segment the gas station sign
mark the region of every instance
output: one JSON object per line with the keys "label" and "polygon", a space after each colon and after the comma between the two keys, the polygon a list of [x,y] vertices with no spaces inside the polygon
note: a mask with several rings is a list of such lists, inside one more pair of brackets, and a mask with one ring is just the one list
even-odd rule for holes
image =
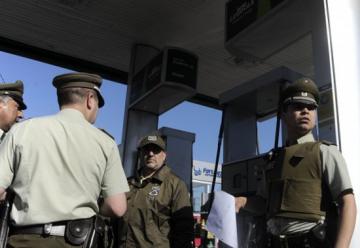
{"label": "gas station sign", "polygon": [[226,41],[227,41],[234,37],[238,33],[260,18],[265,15],[271,10],[281,3],[286,0],[229,0],[226,5]]}
{"label": "gas station sign", "polygon": [[[200,161],[198,161],[194,160],[193,165],[193,180],[207,182],[211,183],[213,179],[215,165],[211,163]],[[221,179],[222,175],[221,166],[219,166],[216,175],[216,183],[221,183]]]}

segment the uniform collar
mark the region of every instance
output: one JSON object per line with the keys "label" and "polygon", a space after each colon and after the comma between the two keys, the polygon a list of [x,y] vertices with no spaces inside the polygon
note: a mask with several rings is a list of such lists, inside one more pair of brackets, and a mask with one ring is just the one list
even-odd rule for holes
{"label": "uniform collar", "polygon": [[79,110],[72,108],[64,108],[66,109],[62,109],[58,114],[61,116],[65,116],[63,117],[70,118],[72,120],[79,120],[86,121],[86,120],[84,116]]}
{"label": "uniform collar", "polygon": [[165,180],[170,172],[170,168],[165,164],[153,175],[152,179],[153,178],[160,181],[161,182]]}
{"label": "uniform collar", "polygon": [[311,131],[310,132],[303,136],[297,139],[296,140],[295,142],[291,142],[287,141],[287,144],[290,145],[297,144],[301,144],[309,142],[314,142],[315,140],[313,135]]}
{"label": "uniform collar", "polygon": [[[141,184],[140,181],[141,176],[137,176],[139,177],[132,179],[134,180],[130,180],[130,183],[136,186],[140,187],[144,186],[149,182],[158,182],[160,185],[167,177],[171,170],[165,163],[161,168],[157,170],[153,176],[147,179],[145,179]],[[138,175],[141,175],[142,168],[138,171]]]}

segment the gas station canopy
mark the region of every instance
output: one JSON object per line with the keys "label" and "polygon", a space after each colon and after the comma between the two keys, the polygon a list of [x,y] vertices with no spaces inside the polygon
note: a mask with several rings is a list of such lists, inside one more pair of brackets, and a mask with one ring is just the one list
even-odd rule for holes
{"label": "gas station canopy", "polygon": [[[126,83],[130,61],[132,45],[136,43],[146,44],[161,49],[165,46],[175,46],[191,51],[199,57],[197,94],[194,100],[206,104],[217,103],[220,94],[236,86],[282,66],[311,77],[314,73],[312,58],[312,34],[304,16],[308,16],[310,1],[281,1],[275,13],[267,17],[266,21],[260,22],[245,29],[241,36],[226,41],[226,1],[192,0],[147,0],[129,1],[107,0],[100,1],[92,0],[48,0],[44,1],[34,0],[19,1],[3,0],[0,4],[0,49],[6,51],[78,70],[96,71],[106,78]],[[302,23],[295,35],[287,31],[294,30],[295,21]],[[236,6],[233,18],[237,16],[236,11],[242,11],[246,6]],[[264,56],[252,53],[260,49]],[[240,50],[232,44],[240,44]]]}

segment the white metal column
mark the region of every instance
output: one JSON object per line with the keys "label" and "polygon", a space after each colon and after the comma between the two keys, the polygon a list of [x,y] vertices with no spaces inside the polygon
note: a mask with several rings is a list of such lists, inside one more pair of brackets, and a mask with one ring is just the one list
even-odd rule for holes
{"label": "white metal column", "polygon": [[[324,0],[324,4],[327,22],[327,30],[331,68],[332,84],[334,91],[335,109],[336,107],[335,115],[337,127],[337,138],[339,142],[339,147],[347,162],[358,206],[360,203],[360,0],[347,0],[343,1],[335,0]],[[352,241],[351,247],[360,247],[360,220],[357,216],[357,222]]]}

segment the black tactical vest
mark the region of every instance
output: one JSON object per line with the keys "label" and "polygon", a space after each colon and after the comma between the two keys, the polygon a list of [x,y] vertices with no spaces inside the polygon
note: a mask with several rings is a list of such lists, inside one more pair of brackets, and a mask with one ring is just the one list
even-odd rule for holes
{"label": "black tactical vest", "polygon": [[322,181],[322,173],[320,153],[320,146],[321,142],[309,142],[301,144],[296,144],[282,149],[276,154],[274,168],[267,171],[266,175],[269,188],[268,213],[268,218],[278,216],[283,217],[287,217],[312,221],[316,221],[321,219],[326,215],[321,206],[323,198]]}

